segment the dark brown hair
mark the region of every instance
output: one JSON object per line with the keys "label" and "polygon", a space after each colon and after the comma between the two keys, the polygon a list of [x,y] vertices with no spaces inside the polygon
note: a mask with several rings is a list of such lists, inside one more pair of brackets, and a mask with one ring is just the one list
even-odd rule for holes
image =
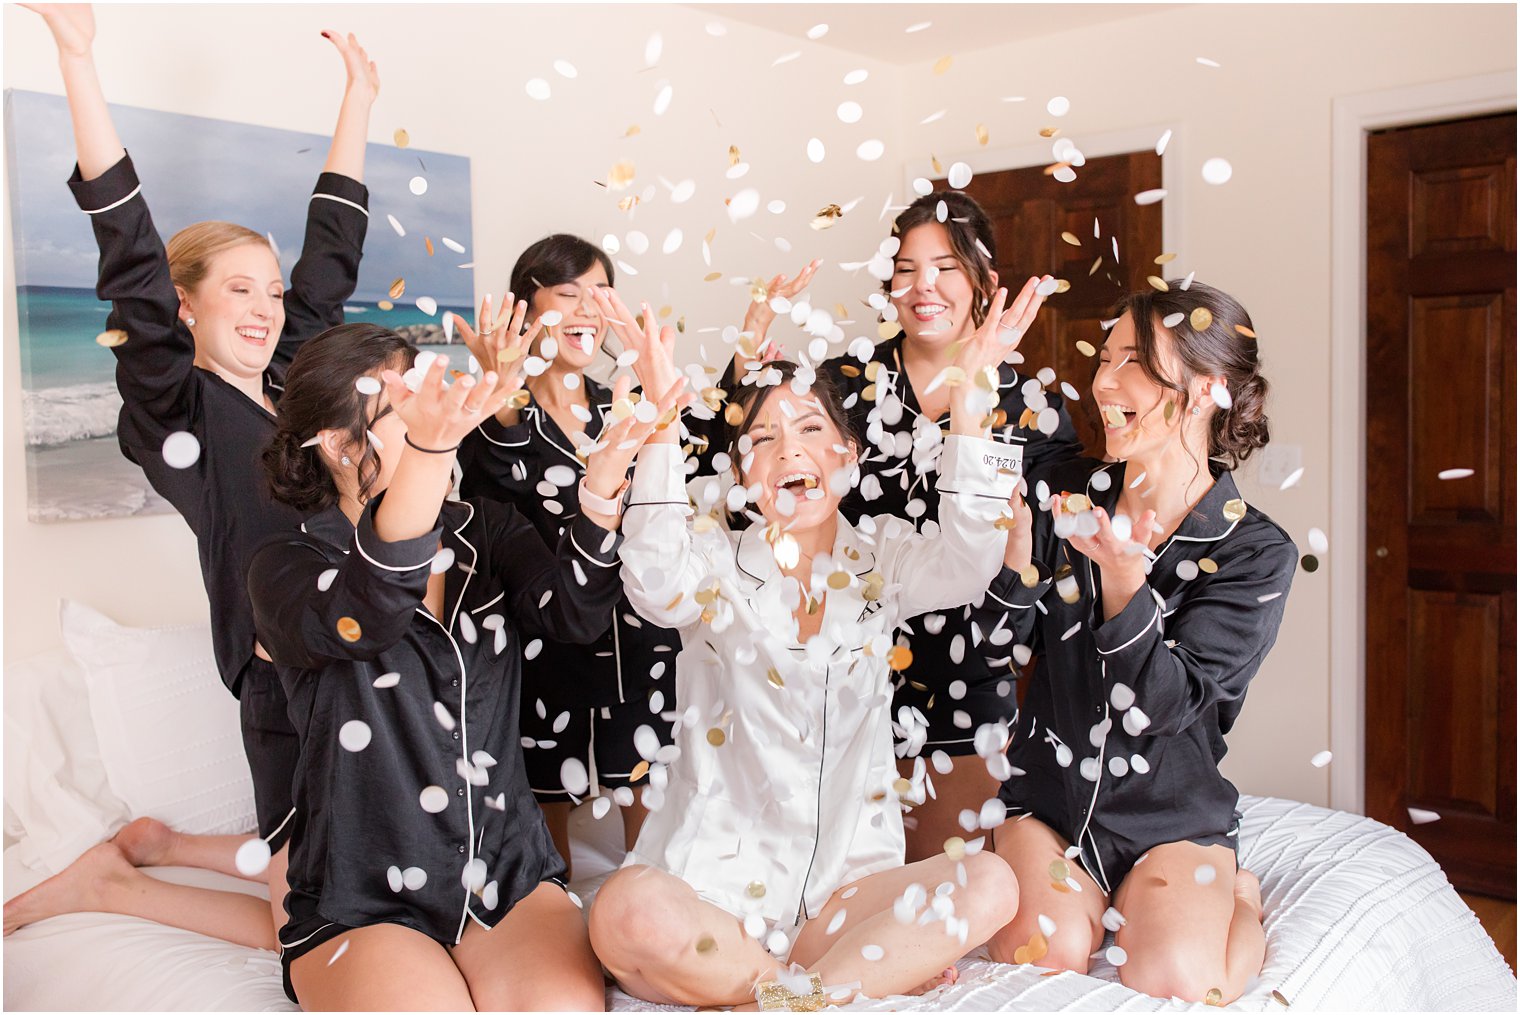
{"label": "dark brown hair", "polygon": [[366,434],[375,420],[373,405],[379,396],[367,396],[357,390],[356,380],[386,367],[403,371],[411,367],[418,349],[392,330],[374,324],[350,323],[328,329],[301,347],[288,370],[285,390],[279,402],[278,427],[261,457],[273,497],[305,512],[316,512],[337,503],[339,490],[317,446],[302,446],[323,429],[342,430],[350,447],[359,449],[357,468],[360,500],[367,500],[382,465]]}
{"label": "dark brown hair", "polygon": [[[893,234],[904,240],[912,228],[937,222],[946,229],[954,258],[966,274],[974,293],[972,316],[974,325],[979,326],[984,322],[991,300],[997,289],[992,274],[995,262],[995,243],[991,222],[986,213],[974,199],[959,190],[945,190],[921,196],[900,213],[893,223]],[[942,200],[946,206],[946,221],[939,223],[937,206]],[[890,280],[883,283],[883,291],[891,293],[893,287]]]}
{"label": "dark brown hair", "polygon": [[[1178,413],[1191,409],[1190,383],[1199,376],[1223,377],[1232,403],[1228,409],[1219,407],[1212,417],[1208,457],[1220,459],[1231,471],[1270,440],[1269,421],[1264,408],[1269,385],[1260,372],[1258,345],[1248,312],[1226,292],[1195,281],[1183,290],[1181,280],[1171,280],[1166,293],[1150,288],[1129,294],[1114,307],[1113,318],[1129,313],[1135,330],[1135,360],[1151,381],[1177,394]],[[1173,338],[1173,349],[1182,366],[1183,377],[1169,377],[1159,363],[1156,327],[1167,327]],[[1180,317],[1169,327],[1163,322]]]}
{"label": "dark brown hair", "polygon": [[[738,406],[743,414],[741,424],[729,428],[727,445],[731,458],[737,463],[741,457],[738,451],[738,441],[753,425],[770,393],[791,383],[799,368],[797,364],[784,360],[775,360],[757,369],[755,373],[760,374],[772,369],[779,371],[781,378],[779,385],[739,384],[729,402]],[[827,374],[819,372],[808,389],[818,400],[825,414],[836,427],[845,443],[853,443],[858,451],[863,450],[863,444],[842,404],[838,391]]]}

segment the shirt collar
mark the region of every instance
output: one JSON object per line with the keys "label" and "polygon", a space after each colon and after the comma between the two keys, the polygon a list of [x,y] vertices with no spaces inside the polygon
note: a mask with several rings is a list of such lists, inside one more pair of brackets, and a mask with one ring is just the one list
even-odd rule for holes
{"label": "shirt collar", "polygon": [[[1218,462],[1210,459],[1208,466],[1215,482],[1167,541],[1213,541],[1228,535],[1244,516],[1245,504],[1241,498],[1231,472]],[[1121,493],[1126,479],[1126,463],[1121,461],[1109,464],[1094,471],[1088,480],[1086,491],[1091,502],[1111,512]],[[1105,472],[1111,479],[1109,489],[1100,491],[1094,488],[1091,477]],[[1228,516],[1225,508],[1235,502]]]}

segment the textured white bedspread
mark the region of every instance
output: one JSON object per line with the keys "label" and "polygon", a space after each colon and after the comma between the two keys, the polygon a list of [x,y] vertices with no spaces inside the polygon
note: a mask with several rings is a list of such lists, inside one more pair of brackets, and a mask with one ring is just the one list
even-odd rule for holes
{"label": "textured white bedspread", "polygon": [[[1517,982],[1485,933],[1429,855],[1400,833],[1367,818],[1279,799],[1243,797],[1242,862],[1262,879],[1268,946],[1264,972],[1234,1009],[1275,1012],[1274,988],[1297,1010],[1515,1010]],[[4,1007],[11,1010],[288,1010],[275,956],[129,918],[78,913],[25,928],[6,940],[4,948]],[[1107,1010],[1150,1011],[1189,1007],[1137,994],[1120,984],[1115,969],[1099,959],[1089,975],[1041,975],[1037,968],[1002,965],[975,956],[962,961],[960,983],[923,998],[855,1002],[856,1010]],[[577,888],[588,901],[612,864],[612,822],[592,822],[585,807],[575,813]],[[23,844],[6,850],[5,893],[7,899],[39,879],[19,861]],[[250,891],[253,886],[203,871],[166,871],[174,881]],[[613,989],[608,1000],[615,1010],[654,1010]]]}

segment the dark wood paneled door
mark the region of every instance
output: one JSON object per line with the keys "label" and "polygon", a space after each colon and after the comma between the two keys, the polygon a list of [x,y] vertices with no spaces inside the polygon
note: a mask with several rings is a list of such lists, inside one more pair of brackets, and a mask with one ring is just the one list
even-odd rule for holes
{"label": "dark wood paneled door", "polygon": [[1512,114],[1379,132],[1368,143],[1366,732],[1367,814],[1404,830],[1436,857],[1457,887],[1513,899],[1516,869],[1516,472],[1516,175],[1516,117]]}
{"label": "dark wood paneled door", "polygon": [[[1103,456],[1102,427],[1089,390],[1097,359],[1078,351],[1079,339],[1100,348],[1105,334],[1099,326],[1120,296],[1146,285],[1146,275],[1168,276],[1167,266],[1155,262],[1163,254],[1161,204],[1135,204],[1134,196],[1161,187],[1161,159],[1153,150],[1088,159],[1073,182],[1061,183],[1039,166],[976,175],[964,191],[982,205],[993,222],[997,274],[1015,293],[1026,277],[1048,273],[1071,282],[1071,290],[1052,296],[1019,347],[1026,360],[1020,371],[1030,377],[1046,366],[1080,392],[1080,403],[1071,405],[1072,418],[1089,455]],[[949,184],[936,180],[936,187],[943,190]]]}

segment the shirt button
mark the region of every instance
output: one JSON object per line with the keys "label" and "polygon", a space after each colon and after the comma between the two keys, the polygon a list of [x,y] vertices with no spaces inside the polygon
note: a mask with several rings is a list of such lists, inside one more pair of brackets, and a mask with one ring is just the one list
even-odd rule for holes
{"label": "shirt button", "polygon": [[455,730],[452,734],[453,739],[458,740],[460,739],[460,735],[459,731]]}
{"label": "shirt button", "polygon": [[459,854],[463,854],[466,852],[466,848],[464,844],[460,844],[456,847]]}
{"label": "shirt button", "polygon": [[461,788],[456,789],[456,795],[462,797],[464,794],[464,790],[461,786]]}
{"label": "shirt button", "polygon": [[459,686],[459,680],[455,678],[452,682],[452,686],[457,687]]}

